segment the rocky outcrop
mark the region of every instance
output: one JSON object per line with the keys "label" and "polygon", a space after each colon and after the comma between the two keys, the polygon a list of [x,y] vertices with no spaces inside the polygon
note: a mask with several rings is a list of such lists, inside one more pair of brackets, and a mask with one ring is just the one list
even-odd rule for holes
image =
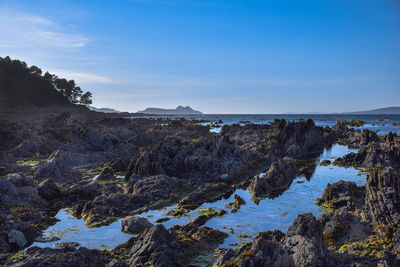
{"label": "rocky outcrop", "polygon": [[370,172],[367,178],[366,188],[365,205],[363,209],[364,213],[364,217],[366,221],[371,222],[376,225],[382,225],[394,226],[400,224],[400,172],[391,167],[387,167],[382,169],[380,165],[377,165],[374,171]]}
{"label": "rocky outcrop", "polygon": [[31,207],[36,204],[40,203],[40,198],[39,198],[37,185],[35,183],[32,178],[24,176],[20,174],[10,174],[0,179],[0,199],[2,199],[4,203],[13,204],[22,204]]}
{"label": "rocky outcrop", "polygon": [[296,176],[297,172],[296,166],[290,162],[283,160],[273,162],[271,166],[265,175],[258,176],[254,177],[250,186],[250,189],[254,197],[266,197],[278,193],[287,189],[290,185],[293,180]]}
{"label": "rocky outcrop", "polygon": [[187,192],[189,187],[185,183],[185,181],[180,180],[175,177],[170,177],[166,175],[157,175],[155,176],[151,176],[140,179],[134,184],[134,188],[133,193],[136,196],[148,197],[154,201],[161,200],[165,200],[171,197],[172,194],[179,194],[183,192]]}
{"label": "rocky outcrop", "polygon": [[328,209],[338,209],[345,206],[348,210],[354,210],[356,207],[359,208],[361,207],[364,200],[365,192],[364,187],[359,187],[353,182],[346,181],[340,180],[339,182],[332,184],[328,184],[322,194],[322,197],[318,199],[318,204],[322,205]]}
{"label": "rocky outcrop", "polygon": [[37,142],[33,141],[23,141],[16,147],[10,150],[9,153],[12,156],[16,158],[25,158],[34,156],[37,151],[38,147],[38,146]]}
{"label": "rocky outcrop", "polygon": [[121,230],[127,233],[136,234],[137,234],[153,226],[146,218],[144,218],[136,216],[126,216],[121,222]]}
{"label": "rocky outcrop", "polygon": [[285,241],[285,247],[293,257],[295,266],[323,266],[326,262],[328,253],[327,246],[323,237],[322,226],[311,213],[307,213],[298,216],[288,230]]}
{"label": "rocky outcrop", "polygon": [[38,194],[44,199],[48,201],[51,201],[62,196],[62,194],[60,190],[52,180],[48,179],[44,180],[46,181],[41,182],[38,186]]}
{"label": "rocky outcrop", "polygon": [[249,266],[322,266],[326,265],[328,252],[322,233],[322,225],[310,214],[302,214],[297,217],[292,225],[289,229],[286,235],[278,231],[269,231],[260,233],[252,243],[248,243],[243,246],[237,251],[229,249],[222,250],[214,263],[214,266],[230,266],[234,265],[246,267]]}
{"label": "rocky outcrop", "polygon": [[112,180],[114,177],[114,173],[111,168],[107,167],[103,168],[101,172],[97,178],[99,180]]}
{"label": "rocky outcrop", "polygon": [[379,163],[382,167],[389,166],[398,168],[400,160],[400,143],[393,134],[385,136],[384,142],[380,142],[379,137],[377,142],[370,142],[367,146],[363,147],[356,153],[350,153],[340,158],[336,159],[333,163],[333,165],[343,166],[348,167],[352,166],[357,167],[372,168]]}
{"label": "rocky outcrop", "polygon": [[20,248],[24,248],[27,243],[27,242],[24,235],[21,231],[15,230],[11,230],[8,234],[8,241],[10,244],[14,244],[18,246]]}
{"label": "rocky outcrop", "polygon": [[166,267],[181,266],[182,264],[179,260],[177,247],[174,246],[174,240],[170,233],[161,225],[157,225],[148,229],[137,237],[128,242],[133,243],[128,253],[128,263],[130,266],[143,265],[150,263],[155,266],[164,266]]}
{"label": "rocky outcrop", "polygon": [[[25,254],[20,256],[19,260],[10,260],[4,265],[7,266],[42,267],[43,266],[112,266],[108,265],[115,259],[110,255],[108,255],[98,250],[90,250],[86,248],[81,248],[77,249],[69,247],[60,249],[42,248],[35,247],[28,250]],[[123,262],[119,262],[119,265],[112,265],[115,266],[127,266]]]}

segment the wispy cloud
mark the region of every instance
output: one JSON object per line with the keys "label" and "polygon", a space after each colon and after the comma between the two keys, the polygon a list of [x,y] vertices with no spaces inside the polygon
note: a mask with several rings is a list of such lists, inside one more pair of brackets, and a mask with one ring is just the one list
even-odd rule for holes
{"label": "wispy cloud", "polygon": [[75,80],[76,82],[83,83],[95,83],[108,84],[113,83],[113,80],[107,77],[99,75],[88,73],[78,72],[74,72],[62,70],[55,70],[50,72],[53,73],[60,77],[71,79]]}
{"label": "wispy cloud", "polygon": [[46,18],[31,14],[16,12],[4,9],[0,9],[0,48],[29,48],[34,47],[47,48],[51,47],[66,48],[77,48],[85,46],[89,42],[88,38],[82,35],[70,32],[69,30]]}

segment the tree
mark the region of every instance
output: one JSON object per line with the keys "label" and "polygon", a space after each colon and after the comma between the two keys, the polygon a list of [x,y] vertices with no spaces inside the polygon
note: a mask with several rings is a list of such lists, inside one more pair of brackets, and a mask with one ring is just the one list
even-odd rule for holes
{"label": "tree", "polygon": [[42,70],[36,66],[32,65],[29,69],[29,72],[34,75],[41,76],[42,74]]}
{"label": "tree", "polygon": [[82,89],[79,87],[74,87],[72,92],[71,95],[71,102],[75,104],[79,103],[80,101],[81,100],[77,100],[82,97],[82,93],[83,93]]}
{"label": "tree", "polygon": [[92,94],[91,92],[87,92],[83,94],[80,97],[80,104],[86,106],[88,106],[92,104],[92,99],[91,101]]}

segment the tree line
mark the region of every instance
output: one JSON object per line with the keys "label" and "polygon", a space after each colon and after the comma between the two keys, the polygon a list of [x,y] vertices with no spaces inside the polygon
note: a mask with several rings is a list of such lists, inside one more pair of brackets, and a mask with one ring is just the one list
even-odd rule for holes
{"label": "tree line", "polygon": [[87,106],[92,104],[92,93],[88,91],[84,92],[80,87],[76,85],[74,80],[66,80],[48,72],[43,73],[39,67],[33,65],[29,67],[25,62],[18,60],[12,60],[8,55],[4,58],[0,57],[0,63],[3,64],[9,65],[10,68],[16,69],[20,72],[30,75],[43,80],[51,84],[55,90],[56,90],[63,96],[72,104],[77,104]]}

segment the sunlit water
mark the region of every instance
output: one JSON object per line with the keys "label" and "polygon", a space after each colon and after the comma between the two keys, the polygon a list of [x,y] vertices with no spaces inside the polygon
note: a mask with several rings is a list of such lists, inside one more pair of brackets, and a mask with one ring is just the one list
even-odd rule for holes
{"label": "sunlit water", "polygon": [[[366,175],[353,168],[346,168],[331,166],[321,166],[317,165],[315,171],[309,181],[304,177],[299,177],[295,179],[289,189],[279,196],[273,199],[265,199],[256,204],[251,200],[251,194],[246,190],[240,189],[235,192],[247,202],[236,213],[232,213],[224,206],[233,201],[233,195],[226,199],[222,199],[213,203],[206,203],[197,209],[179,218],[170,217],[166,214],[173,206],[160,210],[154,210],[138,215],[146,218],[155,225],[158,219],[169,218],[169,220],[161,224],[168,228],[176,224],[183,225],[200,215],[198,211],[210,207],[217,209],[224,209],[229,212],[222,217],[215,217],[208,221],[206,225],[215,229],[227,232],[229,236],[222,245],[222,247],[231,247],[235,243],[251,240],[260,231],[277,229],[285,232],[298,214],[310,212],[317,217],[324,212],[316,203],[316,198],[320,197],[322,192],[328,183],[334,183],[340,180],[353,181],[359,185],[364,185]],[[31,246],[50,247],[61,241],[75,241],[88,248],[113,248],[117,245],[127,241],[132,235],[121,232],[121,219],[107,226],[96,228],[87,228],[82,219],[78,219],[67,213],[66,209],[61,209],[56,217],[61,220],[44,232],[44,236],[59,236],[61,240],[49,243],[40,243],[36,242]],[[332,159],[357,151],[340,145],[335,145],[329,150],[325,150],[316,162],[325,159]]]}

